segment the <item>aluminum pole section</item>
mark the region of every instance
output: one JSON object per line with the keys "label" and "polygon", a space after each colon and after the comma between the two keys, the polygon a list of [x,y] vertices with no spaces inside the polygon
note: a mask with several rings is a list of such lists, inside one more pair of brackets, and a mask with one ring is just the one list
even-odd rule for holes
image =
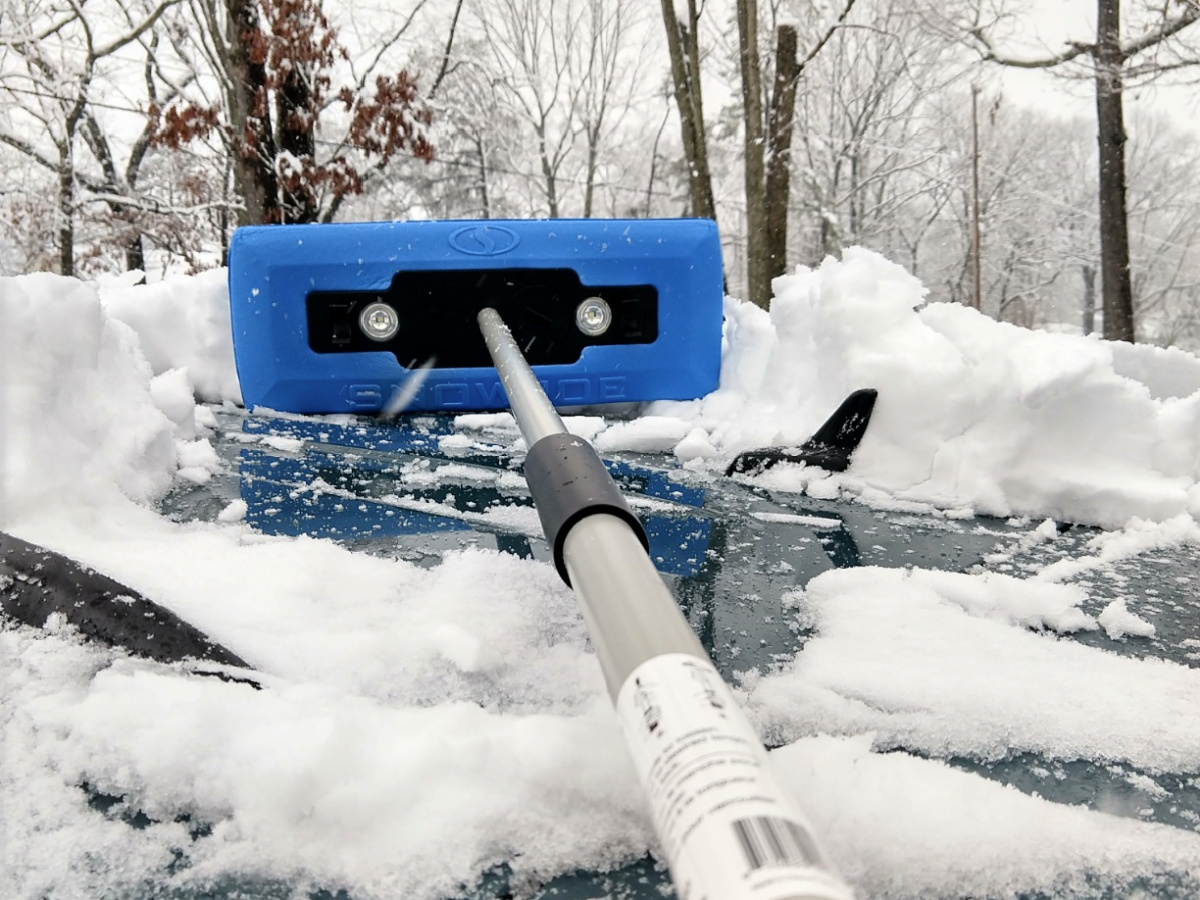
{"label": "aluminum pole section", "polygon": [[501,317],[494,309],[486,308],[479,313],[477,318],[489,352],[505,389],[515,419],[528,446],[532,447],[538,440],[553,434],[567,433],[567,429],[524,358]]}
{"label": "aluminum pole section", "polygon": [[485,308],[477,318],[529,451],[525,472],[560,572],[576,592],[638,774],[648,796],[654,822],[680,900],[854,900],[849,889],[832,871],[795,801],[780,784],[761,742],[647,555],[644,534],[591,446],[568,432],[498,313]]}
{"label": "aluminum pole section", "polygon": [[[566,534],[563,552],[571,583],[579,598],[613,701],[623,683],[636,666],[662,653],[683,652],[707,661],[707,654],[627,522],[606,513],[595,513],[578,520]],[[547,437],[568,433],[565,426],[499,315],[493,309],[484,309],[478,317],[485,340],[503,384],[518,425],[529,447]]]}

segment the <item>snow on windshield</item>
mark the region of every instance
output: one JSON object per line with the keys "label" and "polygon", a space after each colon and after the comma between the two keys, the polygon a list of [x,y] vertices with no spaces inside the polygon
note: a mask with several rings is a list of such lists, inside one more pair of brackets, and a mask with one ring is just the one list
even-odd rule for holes
{"label": "snow on windshield", "polygon": [[[636,860],[654,846],[648,817],[574,599],[547,564],[480,549],[451,552],[432,569],[352,552],[330,541],[255,534],[234,507],[216,523],[172,523],[152,506],[177,478],[202,483],[218,471],[212,404],[238,402],[221,272],[144,286],[32,276],[0,280],[0,528],[78,558],[169,607],[261,670],[265,689],[193,676],[86,645],[60,625],[0,630],[0,820],[6,897],[129,896],[245,881],[343,889],[356,898],[461,896],[493,864],[508,863],[519,886],[577,869],[604,870]],[[862,897],[1047,896],[1102,879],[1200,871],[1200,834],[1043,799],[941,761],[956,756],[984,760],[1022,753],[1193,776],[1200,768],[1200,672],[1172,662],[1115,655],[1059,636],[1091,630],[1146,641],[1154,629],[1118,601],[1090,614],[1076,574],[1148,549],[1200,545],[1200,360],[1183,353],[1017,329],[957,306],[925,304],[919,281],[867,250],[853,251],[777,281],[772,313],[729,299],[721,388],[701,401],[657,403],[631,422],[581,416],[569,422],[606,451],[672,452],[686,468],[715,473],[742,448],[803,441],[851,389],[878,387],[876,415],[850,470],[841,476],[785,465],[765,476],[772,487],[897,509],[1018,516],[1106,526],[1084,553],[1027,576],[870,568],[829,571],[784,597],[788,613],[813,635],[795,658],[740,685],[747,706],[835,861]],[[136,830],[100,809],[94,797],[113,796],[147,817]],[[503,414],[461,422],[511,437]],[[1052,520],[1030,539],[1055,540]]]}

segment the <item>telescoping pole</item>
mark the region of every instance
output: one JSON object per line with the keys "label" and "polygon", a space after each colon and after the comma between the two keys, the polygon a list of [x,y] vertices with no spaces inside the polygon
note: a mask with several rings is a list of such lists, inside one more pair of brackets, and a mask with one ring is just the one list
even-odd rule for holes
{"label": "telescoping pole", "polygon": [[853,900],[849,888],[836,876],[818,847],[806,819],[773,774],[767,752],[651,562],[644,531],[591,445],[568,432],[497,312],[485,308],[477,319],[528,448],[524,471],[560,576],[575,590],[639,776],[649,798],[654,823],[680,900]]}

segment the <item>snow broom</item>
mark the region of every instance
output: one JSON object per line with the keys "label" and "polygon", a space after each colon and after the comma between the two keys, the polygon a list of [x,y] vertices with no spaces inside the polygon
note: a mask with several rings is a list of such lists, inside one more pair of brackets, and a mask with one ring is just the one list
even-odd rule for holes
{"label": "snow broom", "polygon": [[411,411],[451,411],[510,407],[528,447],[525,475],[559,574],[576,593],[650,807],[680,900],[849,900],[851,893],[822,856],[805,818],[772,773],[767,752],[652,563],[645,532],[591,445],[567,431],[554,406],[698,397],[716,388],[720,357],[722,290],[720,247],[714,223],[702,220],[551,220],[462,223],[442,222],[248,228],[236,232],[230,254],[230,298],[238,370],[246,405],[298,412],[390,412],[399,396]]}

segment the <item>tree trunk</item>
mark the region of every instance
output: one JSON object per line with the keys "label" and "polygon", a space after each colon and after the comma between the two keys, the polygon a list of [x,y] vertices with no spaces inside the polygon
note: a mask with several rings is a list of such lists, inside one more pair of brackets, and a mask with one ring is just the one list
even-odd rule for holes
{"label": "tree trunk", "polygon": [[[1200,20],[1200,0],[1182,0],[1145,5],[1159,16],[1155,25],[1144,25],[1139,34],[1122,45],[1120,29],[1120,0],[1097,0],[1097,32],[1094,46],[1072,41],[1057,55],[1036,60],[1007,58],[996,54],[989,40],[979,31],[971,32],[985,49],[985,58],[1006,65],[1028,69],[1053,68],[1090,53],[1094,61],[1099,155],[1098,193],[1100,242],[1100,267],[1104,339],[1135,341],[1135,328],[1126,196],[1125,133],[1123,110],[1123,81],[1127,62],[1171,39]],[[1137,67],[1140,75],[1165,73],[1179,65],[1168,52],[1165,62],[1154,60]]]}
{"label": "tree trunk", "polygon": [[[284,78],[276,94],[277,107],[275,120],[279,131],[279,150],[294,160],[311,160],[315,158],[315,141],[312,117],[309,113],[310,93],[303,65],[297,62]],[[318,220],[320,212],[314,188],[303,176],[292,174],[282,182],[282,221],[288,223],[312,223]]]}
{"label": "tree trunk", "polygon": [[978,120],[978,86],[972,85],[972,198],[971,221],[971,249],[973,265],[973,300],[971,305],[978,311],[982,311],[982,267],[980,181],[980,150]]}
{"label": "tree trunk", "polygon": [[228,48],[229,98],[230,123],[234,134],[234,176],[236,189],[243,199],[244,207],[239,218],[239,225],[277,223],[281,220],[275,172],[268,161],[275,159],[274,140],[270,130],[265,124],[269,116],[265,98],[266,71],[263,63],[252,58],[250,45],[259,28],[258,16],[254,0],[227,0],[227,19],[229,32],[226,42]]}
{"label": "tree trunk", "polygon": [[643,217],[651,217],[653,195],[657,169],[659,146],[669,115],[669,109],[659,126],[651,151],[650,168],[644,204]]}
{"label": "tree trunk", "polygon": [[700,77],[698,40],[699,16],[695,0],[688,0],[688,26],[681,25],[675,14],[673,0],[661,0],[670,58],[675,98],[680,117],[681,136],[688,169],[691,212],[694,216],[716,219],[715,203],[707,155],[707,146]]}
{"label": "tree trunk", "polygon": [[1101,280],[1104,339],[1134,342],[1135,338],[1126,196],[1125,144],[1126,138],[1123,116],[1123,76],[1124,56],[1120,42],[1120,21],[1119,0],[1098,0],[1098,21],[1096,55],[1096,96],[1098,123]]}
{"label": "tree trunk", "polygon": [[757,39],[758,33],[757,0],[737,0],[736,7],[740,42],[739,54],[742,82],[744,121],[744,172],[746,207],[747,271],[747,299],[766,310],[770,307],[771,291],[767,249],[763,121],[761,79]]}
{"label": "tree trunk", "polygon": [[74,184],[73,161],[69,146],[60,160],[58,200],[59,224],[59,274],[66,276],[75,276],[74,259]]}
{"label": "tree trunk", "polygon": [[1095,332],[1096,290],[1096,268],[1091,264],[1081,266],[1081,273],[1084,289],[1082,314],[1082,328],[1084,335],[1089,335]]}
{"label": "tree trunk", "polygon": [[487,162],[482,136],[474,140],[479,166],[479,187],[481,207],[481,217],[485,219],[491,218],[491,214],[487,172]]}
{"label": "tree trunk", "polygon": [[230,211],[236,201],[236,195],[231,196],[231,190],[235,189],[234,178],[234,162],[228,154],[225,161],[225,169],[222,181],[222,197],[223,201],[218,210],[218,218],[221,243],[221,266],[228,266],[229,248],[231,233]]}
{"label": "tree trunk", "polygon": [[599,146],[599,129],[589,128],[587,133],[588,141],[585,183],[585,190],[584,205],[582,214],[584,218],[591,218],[593,214],[594,192],[598,162]]}
{"label": "tree trunk", "polygon": [[544,182],[544,190],[548,205],[548,218],[559,218],[556,176],[547,151],[544,121],[535,128],[539,141],[539,154]]}
{"label": "tree trunk", "polygon": [[142,234],[136,230],[125,247],[126,267],[127,271],[140,271],[145,272],[145,254]]}
{"label": "tree trunk", "polygon": [[770,106],[767,141],[768,149],[765,196],[766,210],[766,263],[768,280],[787,273],[787,240],[791,158],[790,153],[794,120],[796,84],[799,74],[796,29],[790,25],[780,25],[778,29],[775,62],[775,78]]}

